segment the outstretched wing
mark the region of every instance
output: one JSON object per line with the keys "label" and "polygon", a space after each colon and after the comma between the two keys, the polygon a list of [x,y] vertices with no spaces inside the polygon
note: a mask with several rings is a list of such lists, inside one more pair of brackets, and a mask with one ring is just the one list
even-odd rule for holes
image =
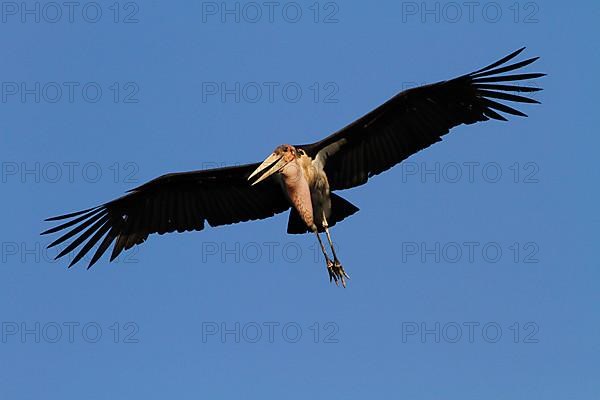
{"label": "outstretched wing", "polygon": [[116,258],[122,251],[145,241],[150,233],[162,234],[174,232],[199,231],[203,229],[206,220],[212,227],[246,221],[268,218],[289,208],[289,204],[278,183],[273,179],[268,179],[260,185],[250,186],[247,179],[254,169],[258,167],[259,163],[233,167],[164,175],[130,191],[127,195],[91,209],[47,219],[49,221],[70,220],[41,234],[49,234],[65,230],[64,234],[47,247],[50,248],[74,238],[55,258],[60,258],[84,244],[68,267],[74,265],[93,248],[95,244],[100,243],[89,264],[88,269],[97,261],[113,242],[115,242],[110,261]]}
{"label": "outstretched wing", "polygon": [[510,82],[539,78],[545,75],[541,73],[503,74],[526,66],[536,61],[538,57],[529,59],[509,65],[503,65],[522,52],[523,48],[486,67],[472,73],[450,80],[403,91],[376,109],[339,131],[316,143],[298,146],[323,164],[332,190],[346,189],[364,184],[369,178],[390,168],[413,154],[437,142],[455,126],[493,119],[507,121],[499,112],[526,117],[524,113],[497,101],[503,100],[521,103],[540,103],[535,100],[509,92],[536,92],[541,88],[510,84]]}

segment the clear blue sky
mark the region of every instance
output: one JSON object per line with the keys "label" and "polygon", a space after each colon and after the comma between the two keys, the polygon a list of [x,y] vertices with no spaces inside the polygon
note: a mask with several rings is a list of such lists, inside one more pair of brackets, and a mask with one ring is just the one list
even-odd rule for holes
{"label": "clear blue sky", "polygon": [[[597,2],[516,2],[511,0],[457,7],[457,3],[413,2],[381,1],[369,6],[358,2],[280,3],[274,7],[225,3],[234,14],[222,13],[221,2],[118,3],[81,3],[72,9],[33,3],[3,2],[0,29],[2,100],[0,105],[2,218],[0,280],[0,398],[13,399],[60,398],[64,399],[177,398],[290,398],[530,399],[597,398],[600,394],[597,236],[599,227],[597,73],[600,69],[597,30],[600,8]],[[265,221],[187,234],[151,237],[146,244],[110,265],[104,257],[90,272],[81,264],[67,271],[67,260],[51,261],[57,250],[41,251],[51,239],[37,234],[48,227],[43,218],[96,205],[163,173],[256,161],[265,157],[277,144],[311,142],[349,123],[404,88],[448,78],[480,68],[522,46],[529,47],[524,55],[543,57],[528,70],[546,72],[538,98],[544,104],[522,108],[531,118],[458,127],[447,139],[361,187],[342,193],[362,211],[332,230],[342,260],[352,279],[347,290],[329,284],[323,261],[315,258],[314,237],[286,235],[287,214]]]}

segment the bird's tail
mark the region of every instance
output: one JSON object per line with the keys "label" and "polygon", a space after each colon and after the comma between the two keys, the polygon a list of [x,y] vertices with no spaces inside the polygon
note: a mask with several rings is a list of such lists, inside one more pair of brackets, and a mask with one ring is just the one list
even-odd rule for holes
{"label": "bird's tail", "polygon": [[[327,221],[330,227],[359,211],[359,209],[348,201],[333,193],[330,194],[331,201],[331,214]],[[287,233],[290,234],[302,234],[310,232],[309,229],[301,218],[297,210],[292,206],[288,222]],[[325,230],[319,227],[319,232],[323,232]]]}

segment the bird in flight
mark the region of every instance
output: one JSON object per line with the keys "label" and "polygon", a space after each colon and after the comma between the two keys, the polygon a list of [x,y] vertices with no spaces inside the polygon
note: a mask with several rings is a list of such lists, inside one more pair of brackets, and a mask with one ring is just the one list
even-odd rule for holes
{"label": "bird in flight", "polygon": [[[83,245],[71,261],[69,268],[81,259],[99,242],[87,268],[95,264],[114,241],[110,262],[123,251],[142,243],[152,234],[203,230],[206,222],[212,227],[268,218],[290,209],[287,230],[289,234],[315,233],[325,258],[329,279],[345,287],[348,276],[337,255],[328,229],[356,212],[358,208],[333,192],[363,185],[372,177],[389,169],[405,159],[437,142],[455,126],[493,119],[507,121],[501,113],[524,117],[528,115],[498,101],[522,103],[540,103],[535,100],[515,93],[535,92],[542,89],[518,82],[539,78],[545,75],[541,73],[505,74],[532,64],[538,57],[507,64],[525,49],[521,48],[496,62],[474,72],[456,78],[403,91],[364,116],[320,141],[304,145],[280,145],[261,163],[164,175],[131,190],[124,196],[92,208],[51,218],[45,221],[66,221],[42,233],[46,235],[67,230],[47,247],[51,248],[72,239],[56,258],[62,257]],[[332,254],[330,258],[321,237],[324,231]]]}

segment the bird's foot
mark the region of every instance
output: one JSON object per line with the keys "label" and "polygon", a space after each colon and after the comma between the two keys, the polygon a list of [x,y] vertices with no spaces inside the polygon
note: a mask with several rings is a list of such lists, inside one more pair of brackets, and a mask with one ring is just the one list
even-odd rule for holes
{"label": "bird's foot", "polygon": [[327,269],[329,274],[330,282],[333,280],[338,287],[340,282],[345,289],[346,286],[346,278],[350,279],[349,275],[345,271],[339,260],[335,259],[334,262],[327,258]]}

